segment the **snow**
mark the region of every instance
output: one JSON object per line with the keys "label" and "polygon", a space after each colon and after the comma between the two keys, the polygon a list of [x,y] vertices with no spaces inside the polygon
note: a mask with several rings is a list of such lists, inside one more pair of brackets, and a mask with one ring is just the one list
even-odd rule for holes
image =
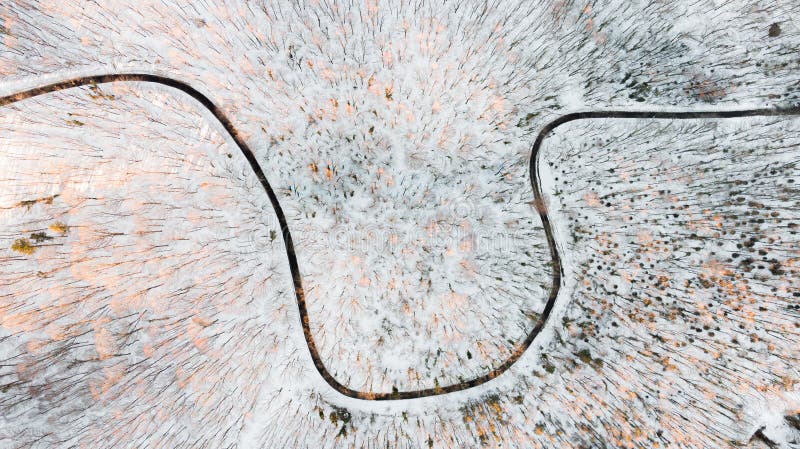
{"label": "snow", "polygon": [[[794,117],[678,121],[629,119],[579,120],[560,126],[545,141],[539,156],[542,185],[564,270],[559,297],[546,325],[533,344],[508,371],[487,383],[458,392],[410,400],[371,401],[344,396],[330,387],[314,367],[304,337],[281,232],[270,202],[230,136],[200,104],[175,89],[143,82],[102,84],[102,98],[87,85],[0,107],[0,447],[153,447],[432,448],[469,447],[746,447],[757,431],[789,448],[796,432],[786,417],[797,413],[798,372],[796,194],[799,125]],[[106,2],[67,1],[0,4],[0,96],[70,78],[103,73],[153,73],[187,82],[218,105],[255,153],[286,214],[295,245],[314,338],[325,366],[341,384],[363,392],[411,391],[477,378],[503,363],[532,329],[550,290],[549,252],[528,177],[532,142],[547,123],[567,113],[598,110],[718,111],[792,106],[798,102],[798,2],[570,1],[464,2]],[[28,256],[10,248],[22,237],[37,245]],[[40,232],[53,239],[36,242],[30,235]]]}

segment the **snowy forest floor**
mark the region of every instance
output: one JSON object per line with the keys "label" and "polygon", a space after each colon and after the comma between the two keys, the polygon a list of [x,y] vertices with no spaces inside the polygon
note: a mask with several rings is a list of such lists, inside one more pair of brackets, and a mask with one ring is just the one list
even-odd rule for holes
{"label": "snowy forest floor", "polygon": [[[466,448],[471,447],[795,447],[800,445],[800,208],[800,120],[797,116],[800,37],[797,2],[605,2],[242,2],[237,4],[149,2],[90,3],[13,1],[0,10],[0,183],[0,447]],[[41,86],[79,78],[83,81],[18,97]],[[128,73],[145,76],[99,78],[95,75]]]}

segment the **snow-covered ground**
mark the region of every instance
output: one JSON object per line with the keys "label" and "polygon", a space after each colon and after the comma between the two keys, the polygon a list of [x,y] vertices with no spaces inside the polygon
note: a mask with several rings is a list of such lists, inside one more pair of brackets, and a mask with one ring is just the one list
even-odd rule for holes
{"label": "snow-covered ground", "polygon": [[[564,276],[555,309],[536,341],[508,371],[490,382],[455,393],[398,401],[371,401],[344,396],[329,386],[314,366],[304,337],[281,230],[269,199],[236,144],[207,109],[179,90],[150,83],[117,82],[50,93],[0,107],[0,447],[182,447],[327,448],[738,447],[793,444],[800,407],[797,191],[800,127],[796,118],[672,120],[619,119],[579,120],[560,126],[543,142],[539,157],[543,191],[563,262]],[[186,82],[217,104],[256,156],[285,211],[302,277],[311,333],[326,369],[347,388],[377,394],[441,387],[480,377],[503,363],[533,329],[551,289],[550,256],[528,176],[532,142],[548,122],[570,112],[594,110],[710,111],[787,107],[798,103],[800,30],[794,20],[800,3],[788,0],[760,2],[386,1],[299,2],[13,1],[0,5],[0,96],[74,77],[110,73],[153,73]]]}
{"label": "snow-covered ground", "polygon": [[[800,364],[800,251],[800,214],[796,206],[800,177],[800,118],[761,118],[658,120],[622,119],[579,120],[560,126],[542,147],[541,161],[551,182],[548,202],[577,284],[561,321],[565,334],[574,337],[549,351],[549,360],[570,360],[585,353],[614,397],[628,397],[627,423],[647,414],[658,418],[661,426],[682,430],[691,445],[719,447],[711,442],[728,429],[746,432],[745,422],[754,429],[783,422],[784,415],[796,414],[800,407],[797,384]],[[782,410],[778,417],[762,413],[764,407]],[[655,371],[659,374],[638,375],[641,370]]]}
{"label": "snow-covered ground", "polygon": [[[0,447],[16,447],[39,437],[42,445],[96,445],[100,447],[143,445],[190,446],[195,437],[182,423],[192,419],[204,422],[204,432],[221,445],[234,443],[238,437],[227,430],[242,425],[259,394],[259,378],[271,369],[270,356],[288,335],[270,333],[271,323],[296,319],[296,310],[282,311],[275,299],[293,291],[277,221],[266,195],[238,149],[206,110],[178,91],[134,83],[118,84],[77,88],[23,101],[5,107],[0,125],[0,164],[2,168],[0,254],[0,377],[2,385]],[[157,423],[164,433],[156,434],[142,421]]]}

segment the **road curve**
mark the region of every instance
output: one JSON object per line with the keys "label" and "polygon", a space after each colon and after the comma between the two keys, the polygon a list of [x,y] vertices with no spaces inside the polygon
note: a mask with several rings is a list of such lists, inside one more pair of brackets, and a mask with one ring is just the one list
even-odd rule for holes
{"label": "road curve", "polygon": [[471,380],[437,388],[386,393],[362,392],[348,388],[336,380],[323,364],[311,333],[302,280],[290,231],[284,213],[276,196],[254,154],[242,138],[232,123],[210,99],[187,83],[169,77],[139,73],[109,74],[75,78],[42,86],[0,98],[0,106],[4,106],[26,99],[70,88],[119,82],[142,82],[159,84],[179,90],[193,98],[210,111],[232,138],[247,160],[268,196],[279,221],[292,277],[305,340],[314,365],[321,376],[333,389],[346,396],[358,399],[376,401],[414,399],[456,392],[481,385],[499,376],[517,362],[531,345],[546,323],[554,307],[563,280],[563,269],[541,190],[541,184],[537,161],[541,146],[547,136],[559,126],[572,121],[586,119],[618,118],[627,119],[681,119],[726,118],[762,116],[785,116],[800,115],[800,106],[784,109],[755,109],[734,111],[682,112],[637,111],[592,111],[567,114],[547,124],[538,135],[533,145],[530,160],[530,178],[536,207],[543,225],[550,251],[552,263],[552,282],[546,306],[538,321],[526,337],[503,363],[484,375]]}

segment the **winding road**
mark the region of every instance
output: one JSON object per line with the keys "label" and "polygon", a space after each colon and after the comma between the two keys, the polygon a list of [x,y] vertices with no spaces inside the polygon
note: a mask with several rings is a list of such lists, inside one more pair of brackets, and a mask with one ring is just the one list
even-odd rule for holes
{"label": "winding road", "polygon": [[530,160],[530,176],[536,207],[541,219],[549,246],[552,263],[552,282],[547,303],[543,312],[532,330],[503,363],[484,375],[470,380],[438,388],[387,393],[362,392],[348,388],[336,380],[323,364],[310,330],[308,314],[301,276],[290,231],[284,214],[277,197],[255,156],[232,123],[210,99],[187,83],[167,77],[150,74],[133,73],[129,74],[109,74],[76,78],[42,86],[0,98],[0,107],[30,98],[70,88],[119,82],[142,82],[158,84],[179,90],[193,98],[210,111],[231,137],[247,160],[268,196],[278,218],[281,229],[292,277],[305,340],[315,367],[324,380],[334,389],[345,396],[365,400],[397,400],[421,398],[455,392],[479,386],[501,375],[517,362],[531,345],[546,323],[555,305],[563,278],[563,269],[542,193],[540,176],[537,161],[542,144],[549,134],[559,126],[576,120],[617,118],[622,119],[694,119],[800,115],[800,106],[784,109],[756,109],[732,111],[676,112],[646,111],[595,111],[575,113],[564,115],[547,124],[538,135],[532,148]]}

